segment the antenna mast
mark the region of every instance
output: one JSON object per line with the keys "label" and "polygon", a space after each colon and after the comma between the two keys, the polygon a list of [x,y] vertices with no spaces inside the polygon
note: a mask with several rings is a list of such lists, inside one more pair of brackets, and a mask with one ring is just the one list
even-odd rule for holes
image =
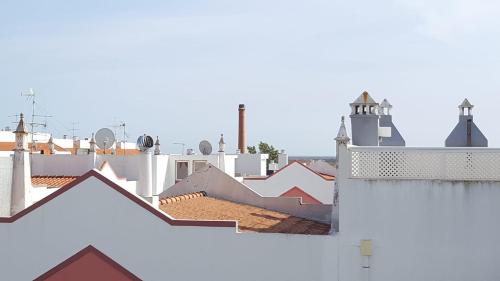
{"label": "antenna mast", "polygon": [[47,125],[46,121],[43,123],[39,123],[35,122],[35,117],[43,117],[48,118],[53,116],[45,115],[36,115],[36,110],[35,112],[36,106],[36,95],[33,89],[31,87],[28,92],[25,93],[21,92],[21,96],[25,96],[28,100],[31,99],[32,103],[32,111],[31,122],[27,124],[31,125],[30,126],[31,140],[32,143],[31,150],[32,153],[36,146],[34,136],[34,128],[40,126],[47,127]]}
{"label": "antenna mast", "polygon": [[123,144],[123,148],[122,146],[124,157],[126,154],[126,146],[127,140],[126,127],[126,123],[122,121],[119,126],[122,127],[123,127],[123,138],[122,142]]}
{"label": "antenna mast", "polygon": [[181,145],[182,147],[182,151],[181,155],[184,155],[185,148],[186,144],[184,143],[172,143],[175,145]]}
{"label": "antenna mast", "polygon": [[76,126],[80,123],[78,122],[71,122],[72,127],[71,127],[70,131],[72,132],[72,138],[75,142],[76,138],[76,131],[80,131],[79,130]]}

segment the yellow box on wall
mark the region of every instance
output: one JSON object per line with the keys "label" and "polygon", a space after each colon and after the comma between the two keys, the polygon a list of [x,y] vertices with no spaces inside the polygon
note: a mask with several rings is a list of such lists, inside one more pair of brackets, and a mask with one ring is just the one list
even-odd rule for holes
{"label": "yellow box on wall", "polygon": [[361,240],[360,243],[360,255],[363,256],[372,256],[372,240]]}

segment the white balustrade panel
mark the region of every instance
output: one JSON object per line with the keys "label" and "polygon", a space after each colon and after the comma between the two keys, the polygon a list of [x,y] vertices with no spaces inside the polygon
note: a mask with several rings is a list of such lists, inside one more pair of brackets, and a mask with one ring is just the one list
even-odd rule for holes
{"label": "white balustrade panel", "polygon": [[491,181],[500,181],[500,149],[472,148],[442,148],[436,149],[432,148],[366,147],[359,147],[351,146],[349,149],[351,156],[351,178],[374,179],[425,179],[448,180]]}

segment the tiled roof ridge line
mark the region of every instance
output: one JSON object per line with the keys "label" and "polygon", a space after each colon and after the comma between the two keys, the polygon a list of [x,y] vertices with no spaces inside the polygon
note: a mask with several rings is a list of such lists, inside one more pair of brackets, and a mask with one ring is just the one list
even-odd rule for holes
{"label": "tiled roof ridge line", "polygon": [[178,202],[185,200],[193,199],[207,196],[207,193],[204,191],[197,191],[199,192],[194,192],[180,195],[171,197],[165,197],[160,199],[160,205],[170,204]]}

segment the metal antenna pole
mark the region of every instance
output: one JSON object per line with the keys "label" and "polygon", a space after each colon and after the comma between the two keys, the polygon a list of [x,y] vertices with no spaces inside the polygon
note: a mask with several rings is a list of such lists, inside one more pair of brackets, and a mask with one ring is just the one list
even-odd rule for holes
{"label": "metal antenna pole", "polygon": [[122,127],[123,127],[123,145],[122,149],[123,149],[124,156],[126,156],[126,144],[127,140],[126,133],[126,123],[122,121],[123,122],[119,125]]}
{"label": "metal antenna pole", "polygon": [[186,144],[184,143],[172,143],[175,145],[181,145],[182,147],[182,151],[181,155],[184,155],[185,148]]}
{"label": "metal antenna pole", "polygon": [[29,100],[31,97],[32,101],[32,113],[30,125],[31,131],[31,141],[32,145],[30,151],[33,152],[36,146],[34,136],[34,130],[35,126],[42,126],[47,127],[47,123],[36,123],[35,120],[36,117],[43,117],[48,118],[46,117],[51,117],[53,116],[43,115],[36,115],[36,95],[33,89],[31,88],[30,88],[28,93],[25,93],[21,92],[21,96],[26,96]]}
{"label": "metal antenna pole", "polygon": [[72,127],[70,131],[72,132],[72,139],[75,140],[76,136],[75,132],[80,130],[74,126],[79,124],[79,122],[71,122]]}

